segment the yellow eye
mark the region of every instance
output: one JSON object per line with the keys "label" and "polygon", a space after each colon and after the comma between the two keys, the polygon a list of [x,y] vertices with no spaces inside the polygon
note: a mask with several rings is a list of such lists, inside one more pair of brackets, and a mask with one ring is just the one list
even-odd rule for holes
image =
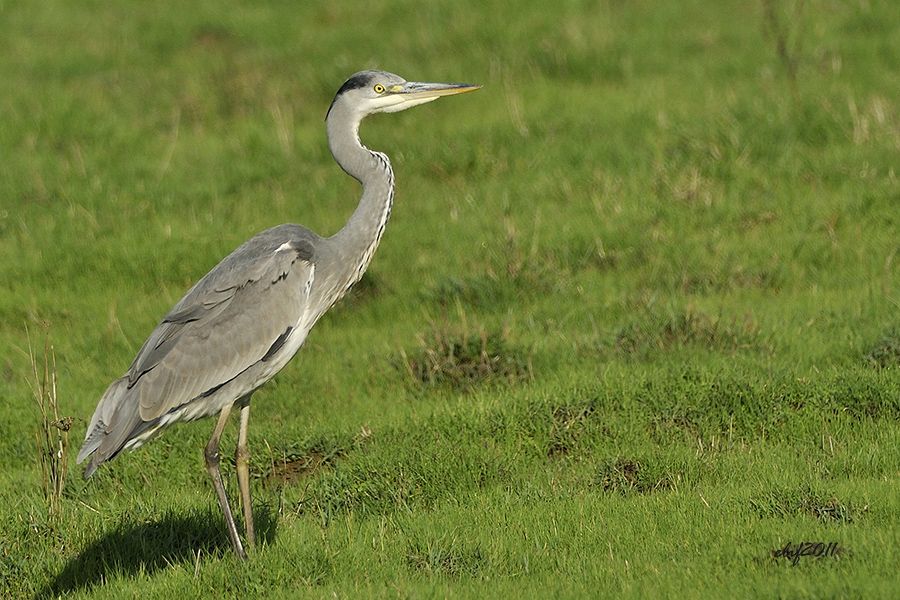
{"label": "yellow eye", "polygon": [[379,94],[380,94],[384,93],[385,89],[385,87],[381,84],[376,84],[374,87],[374,91]]}

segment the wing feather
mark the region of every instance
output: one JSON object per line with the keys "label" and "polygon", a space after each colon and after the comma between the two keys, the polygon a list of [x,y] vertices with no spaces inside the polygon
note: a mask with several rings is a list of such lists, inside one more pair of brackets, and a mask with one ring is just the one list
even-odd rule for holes
{"label": "wing feather", "polygon": [[298,257],[282,256],[278,253],[263,259],[264,265],[253,265],[253,278],[248,278],[224,300],[219,289],[214,292],[220,296],[214,303],[207,303],[205,297],[199,297],[173,315],[179,320],[164,319],[159,328],[158,341],[138,357],[130,373],[140,400],[140,417],[147,422],[187,403],[212,388],[232,379],[262,359],[272,345],[287,328],[296,326],[307,298],[302,286],[312,265]]}
{"label": "wing feather", "polygon": [[309,290],[307,283],[315,273],[314,234],[295,226],[280,226],[256,236],[236,250],[200,280],[162,320],[146,340],[126,374],[111,385],[97,407],[78,458],[79,462],[93,454],[86,476],[101,463],[116,455],[135,433],[146,429],[148,423],[193,401],[201,401],[263,359],[289,328],[296,326],[308,308]]}

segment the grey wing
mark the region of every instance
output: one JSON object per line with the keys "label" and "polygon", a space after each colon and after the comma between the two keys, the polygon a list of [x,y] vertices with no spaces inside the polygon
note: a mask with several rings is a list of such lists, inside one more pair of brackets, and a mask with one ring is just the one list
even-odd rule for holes
{"label": "grey wing", "polygon": [[271,229],[239,248],[199,281],[159,324],[146,341],[126,374],[112,384],[97,406],[77,462],[95,453],[89,471],[118,453],[130,438],[167,413],[193,402],[201,402],[213,392],[268,356],[273,347],[283,343],[287,333],[301,321],[308,306],[309,292],[315,272],[313,239],[270,235]]}

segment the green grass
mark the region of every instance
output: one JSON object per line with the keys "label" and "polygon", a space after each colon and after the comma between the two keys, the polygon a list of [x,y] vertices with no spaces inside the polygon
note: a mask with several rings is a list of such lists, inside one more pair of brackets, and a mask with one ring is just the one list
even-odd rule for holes
{"label": "green grass", "polygon": [[[900,4],[891,1],[776,3],[777,27],[767,20],[763,2],[558,2],[140,3],[62,2],[0,2],[0,390],[0,596],[183,597],[498,597],[893,597],[897,592],[900,538]],[[195,280],[242,241],[266,227],[293,221],[330,235],[354,209],[358,191],[327,153],[322,119],[336,87],[355,70],[378,66],[417,80],[477,81],[484,90],[364,123],[362,140],[392,157],[398,187],[394,215],[365,282],[319,323],[296,360],[254,398],[250,437],[255,505],[262,544],[246,565],[232,557],[201,455],[212,421],[175,427],[137,453],[123,455],[83,483],[71,457],[59,517],[48,516],[35,437],[42,426],[29,384],[27,325],[37,348],[48,337],[56,351],[60,415],[73,417],[72,450],[107,384],[124,371],[153,325]],[[771,552],[802,541],[838,542],[840,555],[789,562]]]}

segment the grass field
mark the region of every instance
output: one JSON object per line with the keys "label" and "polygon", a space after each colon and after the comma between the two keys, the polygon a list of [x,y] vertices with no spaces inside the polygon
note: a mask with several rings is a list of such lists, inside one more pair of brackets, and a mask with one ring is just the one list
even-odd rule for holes
{"label": "grass field", "polygon": [[[68,2],[0,2],[0,462],[0,597],[487,597],[896,597],[900,575],[900,4],[889,0],[510,2]],[[382,67],[411,79],[481,82],[482,91],[364,122],[362,140],[392,157],[398,187],[392,220],[364,282],[318,324],[297,358],[254,398],[250,437],[255,508],[263,542],[245,565],[232,555],[201,455],[213,421],[176,426],[136,453],[122,455],[84,483],[73,460],[91,414],[107,384],[124,372],[149,331],[195,280],[254,232],[290,221],[330,236],[355,208],[359,188],[335,166],[325,143],[323,117],[336,88],[355,70]],[[45,339],[55,347],[60,417],[73,417],[62,497],[50,515],[35,438],[43,423],[31,390],[27,327],[40,360]],[[773,551],[805,541],[837,544],[834,556],[779,558]],[[226,433],[224,449],[236,441],[236,423]],[[237,484],[226,464],[233,502]]]}

